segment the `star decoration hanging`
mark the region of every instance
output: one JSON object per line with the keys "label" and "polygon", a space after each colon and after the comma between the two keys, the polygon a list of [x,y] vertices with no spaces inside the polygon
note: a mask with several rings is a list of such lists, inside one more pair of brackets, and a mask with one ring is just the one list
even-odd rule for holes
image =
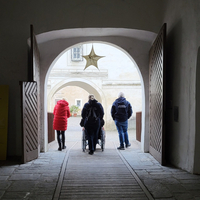
{"label": "star decoration hanging", "polygon": [[86,56],[81,56],[86,59],[87,62],[85,67],[84,70],[90,66],[91,65],[95,66],[98,70],[99,69],[97,63],[97,61],[101,58],[106,56],[100,56],[96,55],[94,51],[93,46],[92,47],[90,54]]}

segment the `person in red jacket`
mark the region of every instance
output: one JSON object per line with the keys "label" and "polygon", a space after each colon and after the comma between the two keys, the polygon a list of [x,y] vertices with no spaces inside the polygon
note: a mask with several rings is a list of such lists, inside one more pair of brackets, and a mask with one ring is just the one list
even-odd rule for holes
{"label": "person in red jacket", "polygon": [[63,100],[59,100],[55,106],[54,108],[53,115],[54,113],[53,129],[57,131],[57,139],[59,147],[58,150],[61,151],[66,148],[65,143],[65,132],[67,129],[67,123],[68,119],[70,116],[70,110],[68,105],[70,104],[63,98]]}

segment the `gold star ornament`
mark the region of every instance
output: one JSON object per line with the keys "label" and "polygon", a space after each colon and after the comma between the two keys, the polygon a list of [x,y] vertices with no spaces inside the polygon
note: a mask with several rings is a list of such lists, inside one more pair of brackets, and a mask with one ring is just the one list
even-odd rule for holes
{"label": "gold star ornament", "polygon": [[87,62],[85,67],[84,70],[90,66],[91,65],[95,66],[98,70],[99,69],[97,63],[97,61],[101,58],[106,56],[100,56],[96,55],[94,51],[93,46],[92,47],[90,54],[86,56],[81,56],[86,59]]}

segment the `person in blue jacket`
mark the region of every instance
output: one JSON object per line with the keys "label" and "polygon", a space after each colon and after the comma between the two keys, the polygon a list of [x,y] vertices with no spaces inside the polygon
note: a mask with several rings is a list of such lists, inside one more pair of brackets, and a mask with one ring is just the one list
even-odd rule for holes
{"label": "person in blue jacket", "polygon": [[96,100],[93,94],[90,94],[89,97],[89,101],[86,103],[85,103],[81,113],[83,124],[81,125],[86,132],[87,132],[89,149],[89,154],[92,155],[96,149],[96,145],[98,140],[98,134],[101,127],[101,124],[103,120],[104,112],[102,105]]}
{"label": "person in blue jacket", "polygon": [[116,148],[120,150],[125,150],[125,145],[127,149],[129,147],[132,145],[129,143],[128,132],[128,119],[131,117],[132,113],[132,107],[131,105],[126,99],[123,92],[120,92],[117,99],[114,102],[111,109],[111,115],[113,119],[115,122],[116,127],[118,131],[119,136],[120,146]]}

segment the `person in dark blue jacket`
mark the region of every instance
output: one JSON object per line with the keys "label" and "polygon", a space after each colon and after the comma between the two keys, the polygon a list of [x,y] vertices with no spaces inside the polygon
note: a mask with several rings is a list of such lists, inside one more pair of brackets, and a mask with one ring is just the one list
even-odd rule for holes
{"label": "person in dark blue jacket", "polygon": [[128,134],[127,129],[128,131],[128,119],[131,117],[132,113],[132,107],[131,105],[126,99],[123,92],[120,92],[118,98],[114,102],[111,109],[111,115],[113,119],[115,122],[116,127],[118,131],[119,136],[120,146],[116,148],[120,150],[125,150],[125,145],[127,149],[129,147],[132,145],[129,142]]}
{"label": "person in dark blue jacket", "polygon": [[96,149],[96,145],[98,140],[98,134],[101,127],[101,122],[103,121],[104,111],[102,106],[95,98],[93,94],[89,95],[89,100],[88,102],[84,104],[81,115],[83,120],[83,130],[85,130],[87,132],[89,148],[89,154],[92,155]]}

